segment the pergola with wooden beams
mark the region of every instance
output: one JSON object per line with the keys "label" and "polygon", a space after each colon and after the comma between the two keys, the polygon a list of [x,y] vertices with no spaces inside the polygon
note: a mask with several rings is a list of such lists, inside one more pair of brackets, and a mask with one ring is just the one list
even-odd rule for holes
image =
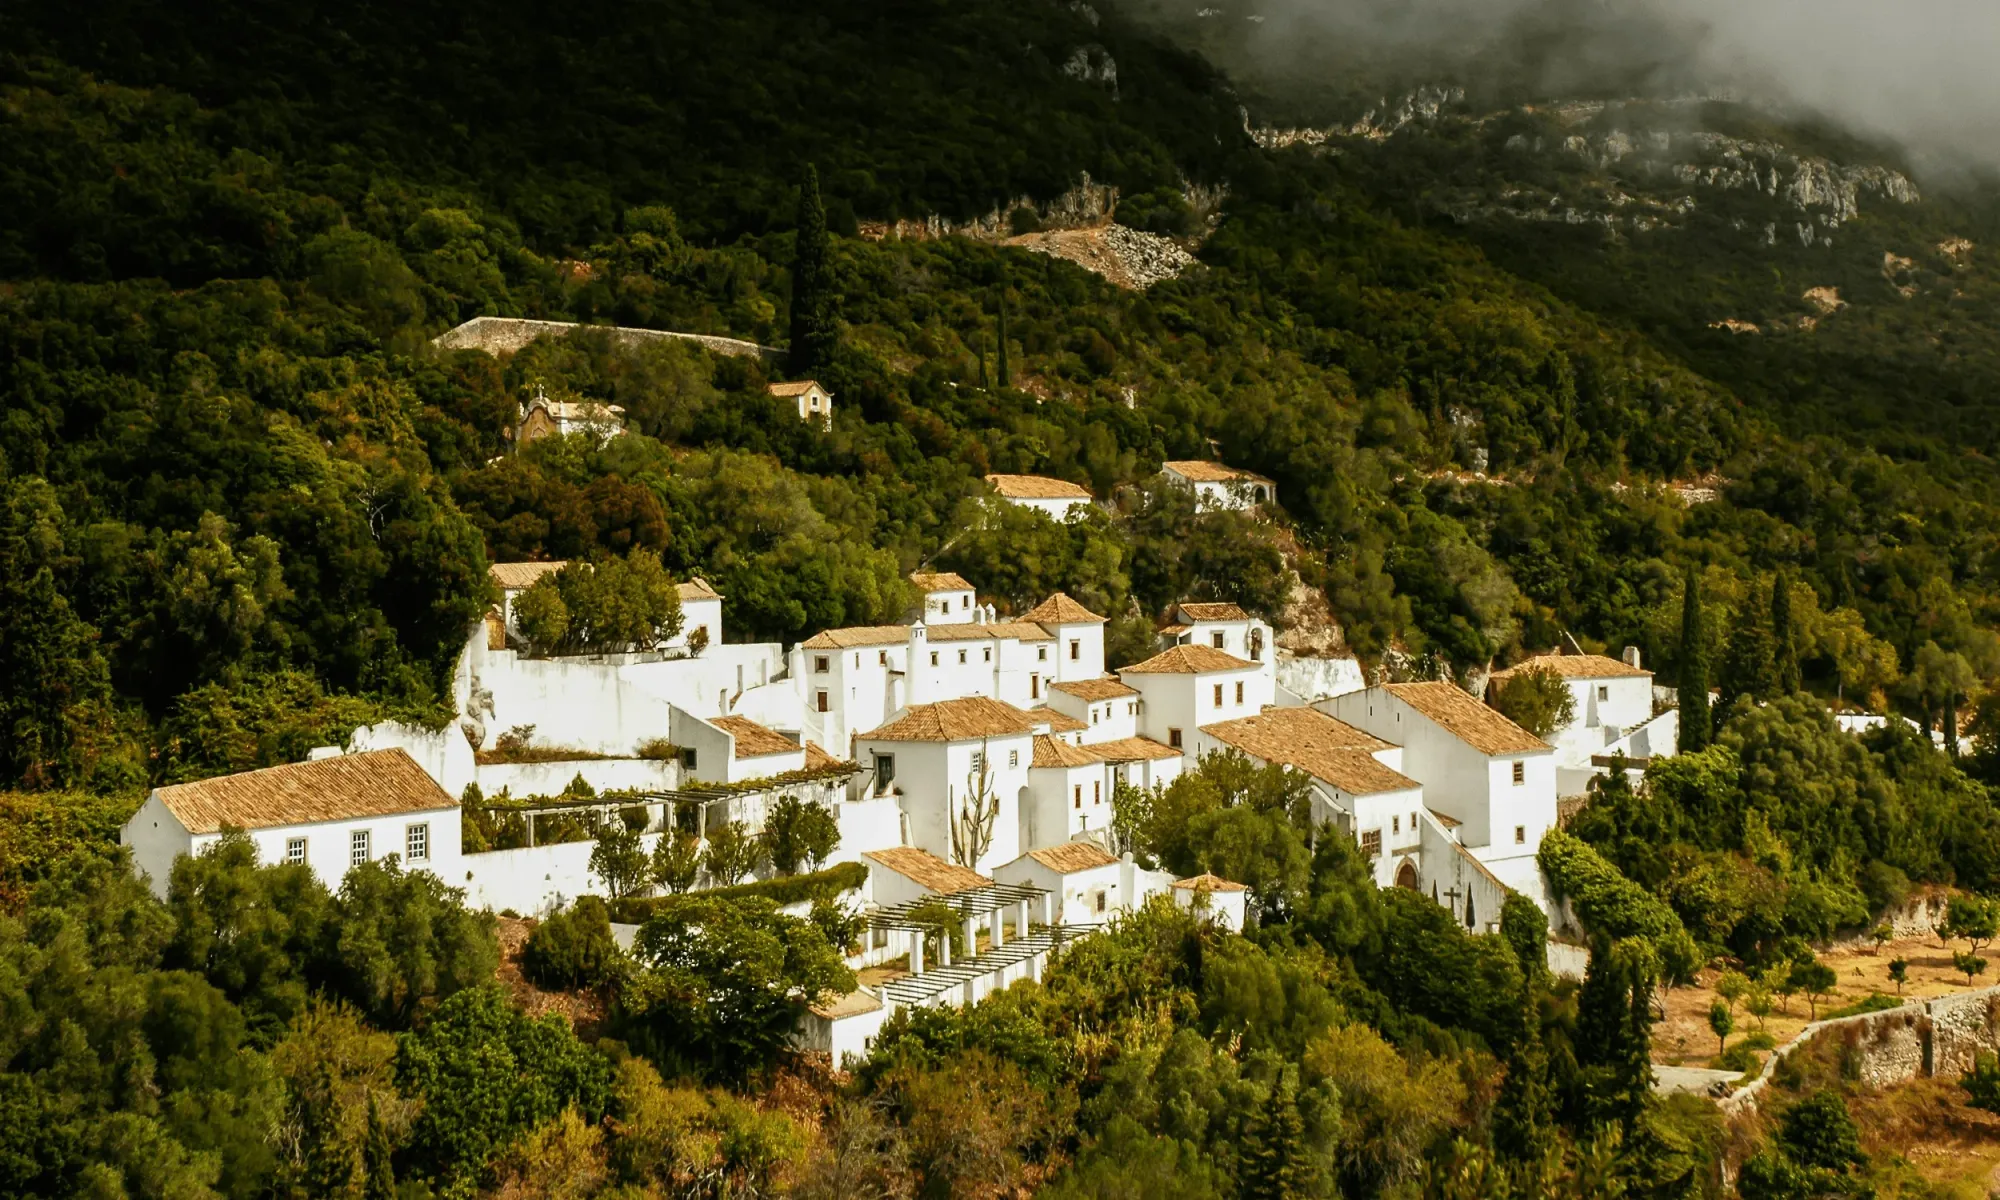
{"label": "pergola with wooden beams", "polygon": [[[991,946],[987,955],[974,957],[959,969],[967,969],[1001,951],[1006,942],[1004,915],[1011,907],[1015,912],[1015,940],[1030,938],[1030,904],[1038,905],[1043,925],[1052,922],[1050,891],[1030,884],[990,882],[980,886],[948,894],[934,893],[919,899],[871,909],[866,914],[870,929],[902,934],[909,939],[910,978],[924,976],[924,936],[938,929],[936,922],[923,919],[917,914],[940,905],[954,910],[962,921],[968,949],[974,948],[981,917],[987,921]],[[940,969],[951,969],[950,939],[942,939]],[[955,986],[948,982],[927,995]],[[972,972],[969,980],[991,967]]]}

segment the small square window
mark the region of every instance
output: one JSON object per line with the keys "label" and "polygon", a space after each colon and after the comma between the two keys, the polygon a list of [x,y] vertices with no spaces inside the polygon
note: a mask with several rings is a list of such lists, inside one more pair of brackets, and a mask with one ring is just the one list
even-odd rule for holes
{"label": "small square window", "polygon": [[830,669],[830,656],[821,655],[815,656],[814,665],[815,673],[827,673]]}
{"label": "small square window", "polygon": [[370,832],[365,830],[351,831],[350,844],[350,865],[358,865],[368,862],[371,856],[370,847]]}
{"label": "small square window", "polygon": [[1222,632],[1218,631],[1212,634],[1212,647],[1216,649],[1224,649],[1225,643],[1225,637]]}
{"label": "small square window", "polygon": [[1182,748],[1182,731],[1178,728],[1170,728],[1168,732],[1169,736],[1169,747],[1177,750]]}
{"label": "small square window", "polygon": [[[693,748],[683,748],[680,753],[681,764],[684,769],[690,771],[698,769],[698,751]],[[820,693],[823,698],[824,693]]]}
{"label": "small square window", "polygon": [[1361,849],[1365,855],[1372,858],[1380,855],[1382,847],[1382,835],[1380,829],[1363,832],[1361,836]]}
{"label": "small square window", "polygon": [[1047,646],[1042,646],[1037,648],[1037,661],[1042,662],[1047,662]]}
{"label": "small square window", "polygon": [[411,862],[428,860],[428,823],[418,823],[406,827],[406,843],[405,860]]}
{"label": "small square window", "polygon": [[306,860],[307,839],[302,837],[287,838],[286,849],[286,863],[295,865],[304,864]]}
{"label": "small square window", "polygon": [[1517,786],[1525,783],[1525,764],[1521,761],[1516,761],[1512,763],[1512,783]]}
{"label": "small square window", "polygon": [[1525,844],[1526,840],[1526,827],[1523,825],[1516,825],[1514,832],[1514,840],[1516,844]]}

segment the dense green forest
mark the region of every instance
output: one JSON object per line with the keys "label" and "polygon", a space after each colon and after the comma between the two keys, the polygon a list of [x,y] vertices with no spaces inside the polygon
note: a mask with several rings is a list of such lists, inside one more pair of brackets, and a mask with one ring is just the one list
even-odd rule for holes
{"label": "dense green forest", "polygon": [[[849,12],[782,0],[730,5],[315,5],[231,0],[214,6],[10,4],[0,15],[0,787],[0,962],[2,1195],[822,1195],[965,1195],[1020,1185],[1072,1196],[1717,1195],[1722,1135],[1705,1107],[1646,1098],[1652,990],[1719,955],[1753,970],[1793,961],[1926,882],[2000,886],[1989,751],[1959,765],[1900,729],[1853,740],[1830,726],[1827,702],[1858,702],[1957,731],[2000,718],[1989,403],[1991,294],[1978,258],[1958,291],[1926,277],[1909,309],[1843,313],[1817,342],[1710,331],[1717,315],[1771,320],[1810,282],[1868,299],[1862,258],[1951,230],[1986,244],[1989,209],[1943,200],[1861,227],[1839,277],[1788,251],[1766,271],[1743,266],[1720,228],[1641,250],[1582,231],[1460,223],[1450,205],[1494,178],[1415,137],[1347,154],[1260,150],[1246,134],[1236,83],[1106,5],[897,2]],[[1110,616],[1113,665],[1144,653],[1155,619],[1178,597],[1230,599],[1282,621],[1297,573],[1370,666],[1463,679],[1559,641],[1643,648],[1665,683],[1704,674],[1724,691],[1710,748],[1653,766],[1641,791],[1605,788],[1544,858],[1601,940],[1582,986],[1547,977],[1533,907],[1510,903],[1501,934],[1470,935],[1428,900],[1374,891],[1340,838],[1312,838],[1292,782],[1218,762],[1120,821],[1136,850],[1167,866],[1252,880],[1254,929],[1231,936],[1163,908],[1077,949],[1044,980],[966,1011],[901,1018],[853,1082],[800,1081],[774,1035],[814,990],[845,986],[834,927],[723,900],[667,906],[625,959],[581,906],[542,949],[604,1002],[594,1025],[526,1017],[489,986],[497,953],[489,919],[413,875],[360,871],[338,895],[234,848],[182,867],[164,904],[128,880],[109,846],[143,786],[295,759],[379,716],[444,721],[451,662],[489,602],[488,562],[640,552],[723,591],[730,637],[794,640],[822,627],[902,619],[914,566],[957,570],[1015,611],[1060,588]],[[823,195],[834,427],[814,430],[765,393],[775,367],[678,345],[631,348],[586,333],[499,359],[431,348],[436,334],[482,313],[572,319],[788,341],[808,163]],[[1045,210],[1087,174],[1133,198],[1122,221],[1187,232],[1186,184],[1227,191],[1195,268],[1141,293],[990,239],[864,240],[861,221]],[[1277,480],[1279,520],[1199,513],[1153,478],[1162,459],[1217,457]],[[517,405],[535,387],[624,406],[630,436],[510,446]],[[1105,510],[1070,526],[977,503],[988,471],[1055,474],[1091,487]],[[1817,1099],[1763,1157],[1828,1192],[1856,1182],[1801,1149],[1834,1115]],[[1950,317],[1953,354],[1925,352],[1926,322]],[[1720,494],[1690,505],[1671,486],[1701,480]]]}

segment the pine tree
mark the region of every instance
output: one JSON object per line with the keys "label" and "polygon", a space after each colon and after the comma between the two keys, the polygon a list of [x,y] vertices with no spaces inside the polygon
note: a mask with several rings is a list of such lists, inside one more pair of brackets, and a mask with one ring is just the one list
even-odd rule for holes
{"label": "pine tree", "polygon": [[1307,1165],[1303,1156],[1304,1124],[1296,1104],[1296,1068],[1287,1065],[1274,1083],[1264,1109],[1246,1131],[1239,1194],[1246,1200],[1288,1200],[1308,1194]]}
{"label": "pine tree", "polygon": [[1708,655],[1697,571],[1692,566],[1687,569],[1684,590],[1680,649],[1678,749],[1682,752],[1693,752],[1705,748],[1711,740],[1708,682]]}
{"label": "pine tree", "polygon": [[369,1099],[367,1132],[363,1150],[364,1180],[363,1200],[394,1200],[397,1188],[391,1163],[391,1146],[375,1100],[372,1094]]}
{"label": "pine tree", "polygon": [[1711,719],[1717,722],[1724,720],[1740,698],[1755,701],[1767,699],[1776,691],[1776,667],[1771,632],[1769,607],[1753,598],[1743,604],[1728,644],[1720,679],[1721,701],[1718,715]]}
{"label": "pine tree", "polygon": [[1006,289],[1003,281],[999,294],[999,304],[997,326],[996,380],[998,388],[1005,389],[1011,387],[1008,340],[1009,340]]}
{"label": "pine tree", "polygon": [[1789,586],[1785,573],[1781,570],[1774,579],[1771,604],[1772,620],[1772,640],[1774,656],[1774,681],[1778,694],[1793,694],[1800,690],[1801,684],[1796,635],[1793,629]]}
{"label": "pine tree", "polygon": [[789,366],[792,374],[801,375],[830,363],[837,336],[828,259],[829,247],[825,213],[815,166],[807,164],[802,182],[796,221],[796,238],[792,277]]}
{"label": "pine tree", "polygon": [[1600,938],[1594,940],[1584,983],[1578,998],[1577,1059],[1584,1069],[1592,1118],[1599,1121],[1617,1121],[1628,1135],[1646,1107],[1652,1088],[1650,1051],[1651,997],[1658,966],[1650,943],[1636,938],[1613,942]]}

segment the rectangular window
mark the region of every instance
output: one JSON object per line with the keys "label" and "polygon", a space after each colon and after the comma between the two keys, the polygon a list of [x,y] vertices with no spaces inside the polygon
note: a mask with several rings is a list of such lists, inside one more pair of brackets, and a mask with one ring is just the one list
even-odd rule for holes
{"label": "rectangular window", "polygon": [[1101,785],[1101,781],[1093,781],[1093,804],[1102,804]]}
{"label": "rectangular window", "polygon": [[1091,723],[1093,726],[1098,723],[1099,717],[1098,711],[1094,707],[1089,710],[1091,717]]}
{"label": "rectangular window", "polygon": [[939,665],[939,653],[933,650],[930,654],[930,666],[934,668]]}
{"label": "rectangular window", "polygon": [[1019,762],[1019,750],[1009,750],[1009,768],[1018,768]]}
{"label": "rectangular window", "polygon": [[1214,706],[1219,707],[1223,704],[1223,685],[1216,683],[1213,687],[1213,702]]}
{"label": "rectangular window", "polygon": [[1128,703],[1128,715],[1135,715],[1137,710],[1137,701],[1133,701]]}
{"label": "rectangular window", "polygon": [[860,654],[857,651],[854,656],[854,665],[857,669],[860,666],[861,658]]}
{"label": "rectangular window", "polygon": [[1381,854],[1382,832],[1378,829],[1364,832],[1361,836],[1361,848],[1364,854],[1370,858],[1377,857]]}
{"label": "rectangular window", "polygon": [[1400,833],[1400,817],[1396,816],[1392,816],[1392,824],[1391,833],[1396,834]]}
{"label": "rectangular window", "polygon": [[969,609],[971,600],[971,595],[961,595],[961,609]]}
{"label": "rectangular window", "polygon": [[887,791],[895,776],[895,759],[893,755],[877,753],[874,757],[876,788],[878,793]]}
{"label": "rectangular window", "polygon": [[1512,783],[1517,786],[1524,784],[1525,780],[1525,764],[1521,761],[1514,761],[1512,765]]}
{"label": "rectangular window", "polygon": [[886,667],[888,665],[887,660],[887,653],[884,649],[883,651],[878,652],[878,665]]}
{"label": "rectangular window", "polygon": [[1222,631],[1217,631],[1212,634],[1212,647],[1219,650],[1225,648],[1225,635]]}
{"label": "rectangular window", "polygon": [[1182,731],[1178,728],[1170,728],[1168,732],[1169,734],[1169,747],[1175,749],[1182,749]]}
{"label": "rectangular window", "polygon": [[1243,682],[1239,681],[1235,683],[1235,689],[1234,698],[1236,703],[1240,705],[1244,702],[1244,686]]}
{"label": "rectangular window", "polygon": [[983,649],[983,660],[990,663],[992,660],[992,650],[990,646]]}
{"label": "rectangular window", "polygon": [[350,842],[350,865],[359,865],[370,860],[370,832],[365,830],[356,830],[351,833]]}
{"label": "rectangular window", "polygon": [[814,665],[815,673],[827,673],[830,669],[830,656],[823,655],[815,656]]}
{"label": "rectangular window", "polygon": [[1608,701],[1608,686],[1600,686],[1598,689],[1598,697],[1599,701]]}
{"label": "rectangular window", "polygon": [[1069,644],[1069,658],[1073,661],[1080,661],[1080,639],[1072,639]]}
{"label": "rectangular window", "polygon": [[1031,674],[1031,699],[1040,699],[1039,680],[1039,673]]}
{"label": "rectangular window", "polygon": [[983,751],[973,751],[971,758],[971,771],[975,775],[983,771],[985,767],[985,757]]}
{"label": "rectangular window", "polygon": [[816,692],[816,707],[818,712],[825,713],[830,711],[829,693],[825,690],[820,690]]}
{"label": "rectangular window", "polygon": [[1107,896],[1105,892],[1101,890],[1095,893],[1095,912],[1102,915],[1106,910],[1107,904]]}
{"label": "rectangular window", "polygon": [[1526,840],[1526,827],[1522,825],[1516,825],[1514,832],[1514,840],[1516,844],[1525,844]]}
{"label": "rectangular window", "polygon": [[428,823],[418,823],[406,827],[406,845],[405,860],[411,862],[424,861],[428,859]]}
{"label": "rectangular window", "polygon": [[698,769],[698,751],[693,748],[683,748],[680,753],[681,763],[684,769],[691,771]]}
{"label": "rectangular window", "polygon": [[1080,810],[1082,803],[1082,792],[1081,785],[1079,784],[1074,786],[1074,794],[1073,807]]}
{"label": "rectangular window", "polygon": [[300,837],[287,839],[286,848],[286,863],[291,864],[304,864],[306,860],[307,839]]}
{"label": "rectangular window", "polygon": [[1037,648],[1038,657],[1036,661],[1043,662],[1047,661],[1047,646],[1041,646]]}
{"label": "rectangular window", "polygon": [[957,652],[957,660],[960,666],[967,664],[967,651],[962,649]]}

